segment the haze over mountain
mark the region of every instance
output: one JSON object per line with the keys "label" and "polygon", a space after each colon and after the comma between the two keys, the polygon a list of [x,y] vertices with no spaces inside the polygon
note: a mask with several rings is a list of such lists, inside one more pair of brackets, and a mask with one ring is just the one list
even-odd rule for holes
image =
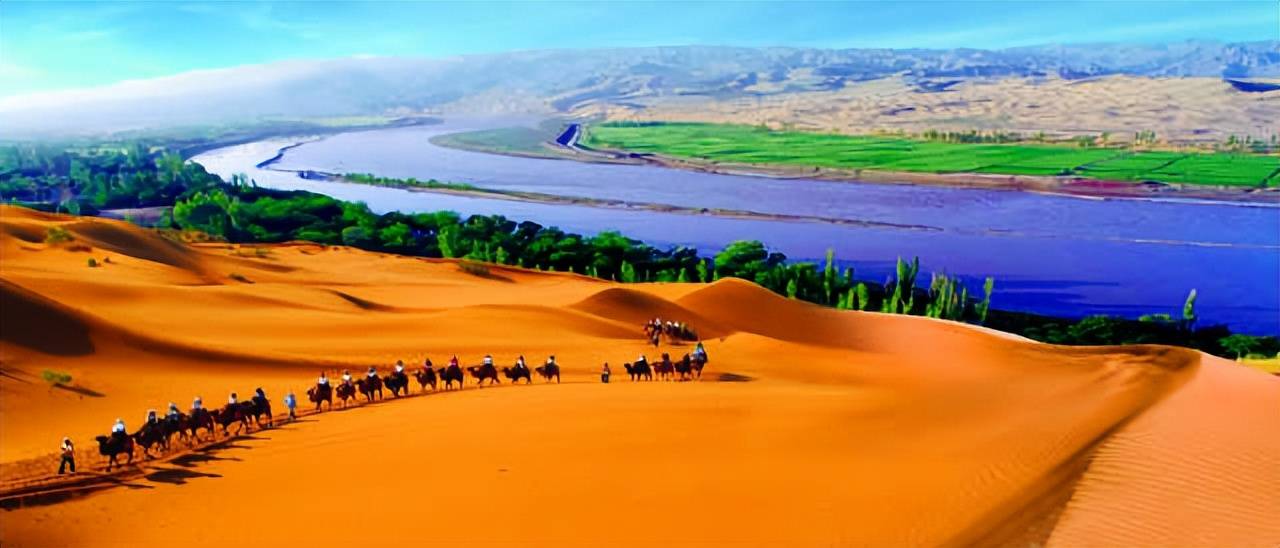
{"label": "haze over mountain", "polygon": [[1162,45],[1057,45],[988,50],[754,48],[690,46],[608,49],[527,51],[441,58],[371,57],[288,61],[185,73],[156,79],[129,81],[96,88],[0,98],[0,136],[17,138],[251,121],[268,117],[286,118],[435,112],[473,114],[570,112],[589,104],[626,105],[641,100],[696,96],[724,99],[839,90],[866,81],[895,77],[923,92],[941,91],[960,80],[1036,79],[1073,80],[1113,75],[1161,78],[1251,78],[1280,76],[1280,41],[1237,43],[1191,41]]}

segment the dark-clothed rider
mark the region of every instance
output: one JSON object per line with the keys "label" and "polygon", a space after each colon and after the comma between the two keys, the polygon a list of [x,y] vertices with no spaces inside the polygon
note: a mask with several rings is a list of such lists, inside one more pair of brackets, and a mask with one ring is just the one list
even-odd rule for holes
{"label": "dark-clothed rider", "polygon": [[111,430],[111,437],[117,440],[122,440],[128,436],[125,423],[122,418],[117,418],[114,423]]}

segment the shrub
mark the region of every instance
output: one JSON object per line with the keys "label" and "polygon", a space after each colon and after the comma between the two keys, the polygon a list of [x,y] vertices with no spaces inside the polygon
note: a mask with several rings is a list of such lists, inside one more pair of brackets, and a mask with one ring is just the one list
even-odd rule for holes
{"label": "shrub", "polygon": [[88,267],[93,268],[99,267],[99,263],[93,258],[91,257],[87,259],[87,263]]}
{"label": "shrub", "polygon": [[459,270],[472,275],[483,277],[487,277],[491,274],[488,266],[481,263],[466,260],[457,262]]}
{"label": "shrub", "polygon": [[254,283],[246,277],[240,274],[236,273],[229,274],[229,278],[244,283]]}
{"label": "shrub", "polygon": [[46,229],[45,243],[51,244],[55,244],[67,242],[74,240],[74,236],[68,231],[61,227],[56,226]]}
{"label": "shrub", "polygon": [[43,370],[41,375],[42,379],[51,385],[65,385],[71,382],[72,378],[70,374],[64,372],[47,369]]}

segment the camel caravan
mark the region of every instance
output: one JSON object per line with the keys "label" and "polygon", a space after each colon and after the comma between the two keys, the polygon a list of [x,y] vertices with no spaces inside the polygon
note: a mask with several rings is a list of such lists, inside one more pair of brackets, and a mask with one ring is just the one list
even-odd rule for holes
{"label": "camel caravan", "polygon": [[[410,394],[411,376],[419,387],[419,393],[461,390],[468,376],[478,387],[501,384],[503,376],[512,384],[532,384],[535,375],[545,383],[560,383],[561,367],[551,355],[543,365],[529,369],[522,354],[511,366],[498,369],[491,356],[486,355],[478,365],[463,368],[455,355],[447,365],[437,369],[429,358],[425,359],[420,369],[409,374],[402,361],[397,361],[390,373],[382,375],[371,365],[363,377],[355,379],[347,369],[335,383],[323,371],[306,393],[316,412],[333,409],[335,397],[342,408],[361,402],[371,403],[388,397],[399,398]],[[125,464],[131,464],[139,447],[147,460],[164,455],[176,441],[191,447],[210,439],[274,427],[274,420],[270,401],[262,388],[257,388],[250,399],[241,402],[234,391],[222,408],[206,409],[200,396],[195,398],[189,411],[184,413],[171,401],[164,417],[159,417],[155,410],[148,411],[143,426],[132,434],[127,432],[123,419],[116,419],[110,435],[96,437],[99,453],[107,459],[107,471],[120,464],[119,456],[126,457]],[[662,353],[660,360],[651,364],[643,354],[636,361],[623,364],[631,381],[671,380],[676,381],[698,380],[708,360],[702,341],[698,341],[694,350],[675,360],[667,353]],[[678,340],[691,333],[685,324],[655,320],[644,325],[645,336],[656,345],[658,337],[665,334]],[[291,420],[295,418],[296,399],[291,391],[283,399]],[[610,366],[605,362],[601,375],[602,382],[609,382]]]}

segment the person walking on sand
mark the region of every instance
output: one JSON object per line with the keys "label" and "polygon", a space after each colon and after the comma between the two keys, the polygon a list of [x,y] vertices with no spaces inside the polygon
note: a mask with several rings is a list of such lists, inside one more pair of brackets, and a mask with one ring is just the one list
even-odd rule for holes
{"label": "person walking on sand", "polygon": [[602,369],[601,374],[601,379],[602,383],[609,383],[611,372],[608,362],[605,362]]}
{"label": "person walking on sand", "polygon": [[292,421],[297,419],[296,414],[296,405],[297,403],[296,398],[293,392],[289,391],[285,396],[283,401],[288,410],[289,418]]}
{"label": "person walking on sand", "polygon": [[71,474],[75,474],[76,470],[74,455],[74,445],[69,437],[64,437],[60,449],[61,459],[58,471],[58,475],[63,475],[68,465]]}

